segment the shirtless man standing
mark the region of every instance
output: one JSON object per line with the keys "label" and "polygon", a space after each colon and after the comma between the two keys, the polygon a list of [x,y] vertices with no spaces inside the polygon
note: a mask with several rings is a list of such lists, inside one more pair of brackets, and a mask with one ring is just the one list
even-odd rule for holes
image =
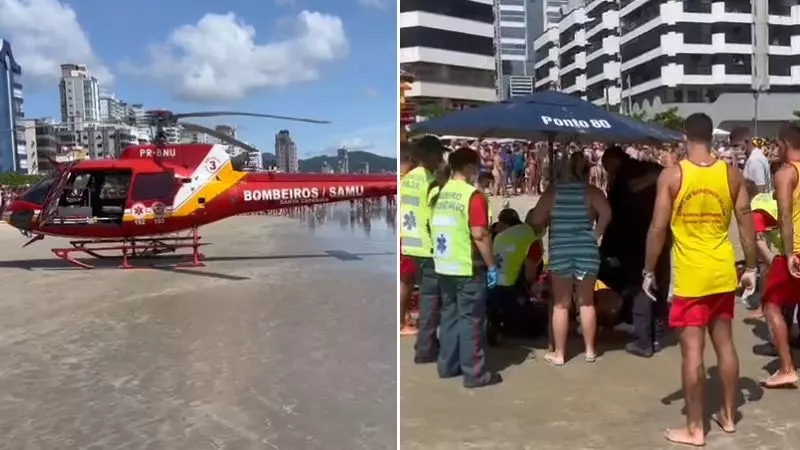
{"label": "shirtless man standing", "polygon": [[741,284],[748,289],[755,287],[756,249],[752,215],[744,181],[738,170],[715,158],[711,152],[713,123],[706,114],[691,114],[684,123],[687,158],[676,166],[664,169],[658,178],[655,208],[647,239],[645,264],[643,274],[643,290],[647,293],[654,291],[654,270],[663,249],[669,226],[673,236],[672,257],[674,274],[672,303],[669,315],[669,325],[678,330],[682,357],[682,381],[686,407],[686,427],[666,431],[665,438],[670,442],[693,446],[705,446],[704,419],[704,387],[706,376],[703,357],[707,329],[716,354],[723,388],[722,409],[711,418],[727,433],[735,432],[734,419],[739,368],[738,356],[732,340],[732,322],[737,284],[734,249],[728,233],[732,214],[736,217],[747,268],[741,279]]}
{"label": "shirtless man standing", "polygon": [[782,242],[781,255],[774,257],[766,276],[764,294],[762,299],[764,314],[767,320],[780,361],[780,366],[777,372],[760,382],[763,386],[769,388],[778,388],[797,384],[798,378],[794,366],[789,345],[789,328],[782,312],[782,307],[797,305],[800,290],[800,128],[796,124],[789,123],[782,128],[779,137],[780,155],[785,164],[775,173],[775,195],[778,206],[778,220]]}

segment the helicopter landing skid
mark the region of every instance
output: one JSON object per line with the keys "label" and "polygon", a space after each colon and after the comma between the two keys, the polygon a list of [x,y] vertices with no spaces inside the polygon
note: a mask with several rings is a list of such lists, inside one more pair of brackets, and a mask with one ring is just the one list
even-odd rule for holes
{"label": "helicopter landing skid", "polygon": [[176,267],[202,267],[206,265],[200,261],[205,256],[198,251],[200,247],[209,244],[200,242],[201,237],[197,234],[197,230],[193,230],[191,236],[154,237],[140,238],[112,239],[78,240],[70,241],[71,248],[56,248],[50,249],[57,257],[74,265],[86,269],[94,269],[94,266],[78,260],[72,254],[81,253],[100,259],[118,258],[122,255],[122,263],[118,268],[123,269],[148,268],[152,266],[135,266],[130,263],[130,258],[148,258],[169,253],[174,253],[180,249],[192,248],[192,254],[182,256],[190,257],[189,261],[182,262],[174,265]]}

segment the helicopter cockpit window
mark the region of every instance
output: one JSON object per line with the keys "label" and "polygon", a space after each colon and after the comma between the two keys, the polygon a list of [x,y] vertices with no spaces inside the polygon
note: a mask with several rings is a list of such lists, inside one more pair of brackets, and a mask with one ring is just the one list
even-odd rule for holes
{"label": "helicopter cockpit window", "polygon": [[89,197],[88,194],[88,188],[92,178],[91,173],[78,173],[73,176],[72,180],[65,188],[63,205],[68,206],[72,205],[79,206],[88,206]]}
{"label": "helicopter cockpit window", "polygon": [[130,185],[130,181],[131,177],[130,173],[106,173],[103,180],[103,183],[100,189],[99,197],[103,200],[124,200],[127,196]]}
{"label": "helicopter cockpit window", "polygon": [[159,201],[168,205],[172,204],[173,196],[175,191],[176,181],[173,172],[158,172],[156,173],[145,173],[137,174],[134,183],[131,196],[131,201]]}
{"label": "helicopter cockpit window", "polygon": [[55,176],[51,176],[41,180],[35,184],[27,191],[21,195],[20,200],[39,205],[43,204],[48,193],[54,181]]}

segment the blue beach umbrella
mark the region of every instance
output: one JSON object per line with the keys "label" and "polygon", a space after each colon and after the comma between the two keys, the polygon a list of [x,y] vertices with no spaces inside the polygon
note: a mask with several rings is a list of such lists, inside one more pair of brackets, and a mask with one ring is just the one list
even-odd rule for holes
{"label": "blue beach umbrella", "polygon": [[479,137],[513,138],[531,140],[564,141],[639,142],[647,143],[678,141],[682,140],[682,134],[659,126],[642,123],[606,110],[576,97],[553,91],[547,91],[507,101],[455,112],[413,125],[410,130],[411,135],[421,134],[452,135]]}

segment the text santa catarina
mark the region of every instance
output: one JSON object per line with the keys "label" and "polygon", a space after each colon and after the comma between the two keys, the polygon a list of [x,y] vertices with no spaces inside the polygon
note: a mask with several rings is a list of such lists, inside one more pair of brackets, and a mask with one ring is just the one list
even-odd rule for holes
{"label": "text santa catarina", "polygon": [[335,198],[361,197],[364,193],[364,185],[353,185],[351,186],[333,186],[321,189],[317,187],[303,188],[263,189],[244,190],[243,195],[244,201],[266,201],[303,200],[318,199],[322,197]]}

